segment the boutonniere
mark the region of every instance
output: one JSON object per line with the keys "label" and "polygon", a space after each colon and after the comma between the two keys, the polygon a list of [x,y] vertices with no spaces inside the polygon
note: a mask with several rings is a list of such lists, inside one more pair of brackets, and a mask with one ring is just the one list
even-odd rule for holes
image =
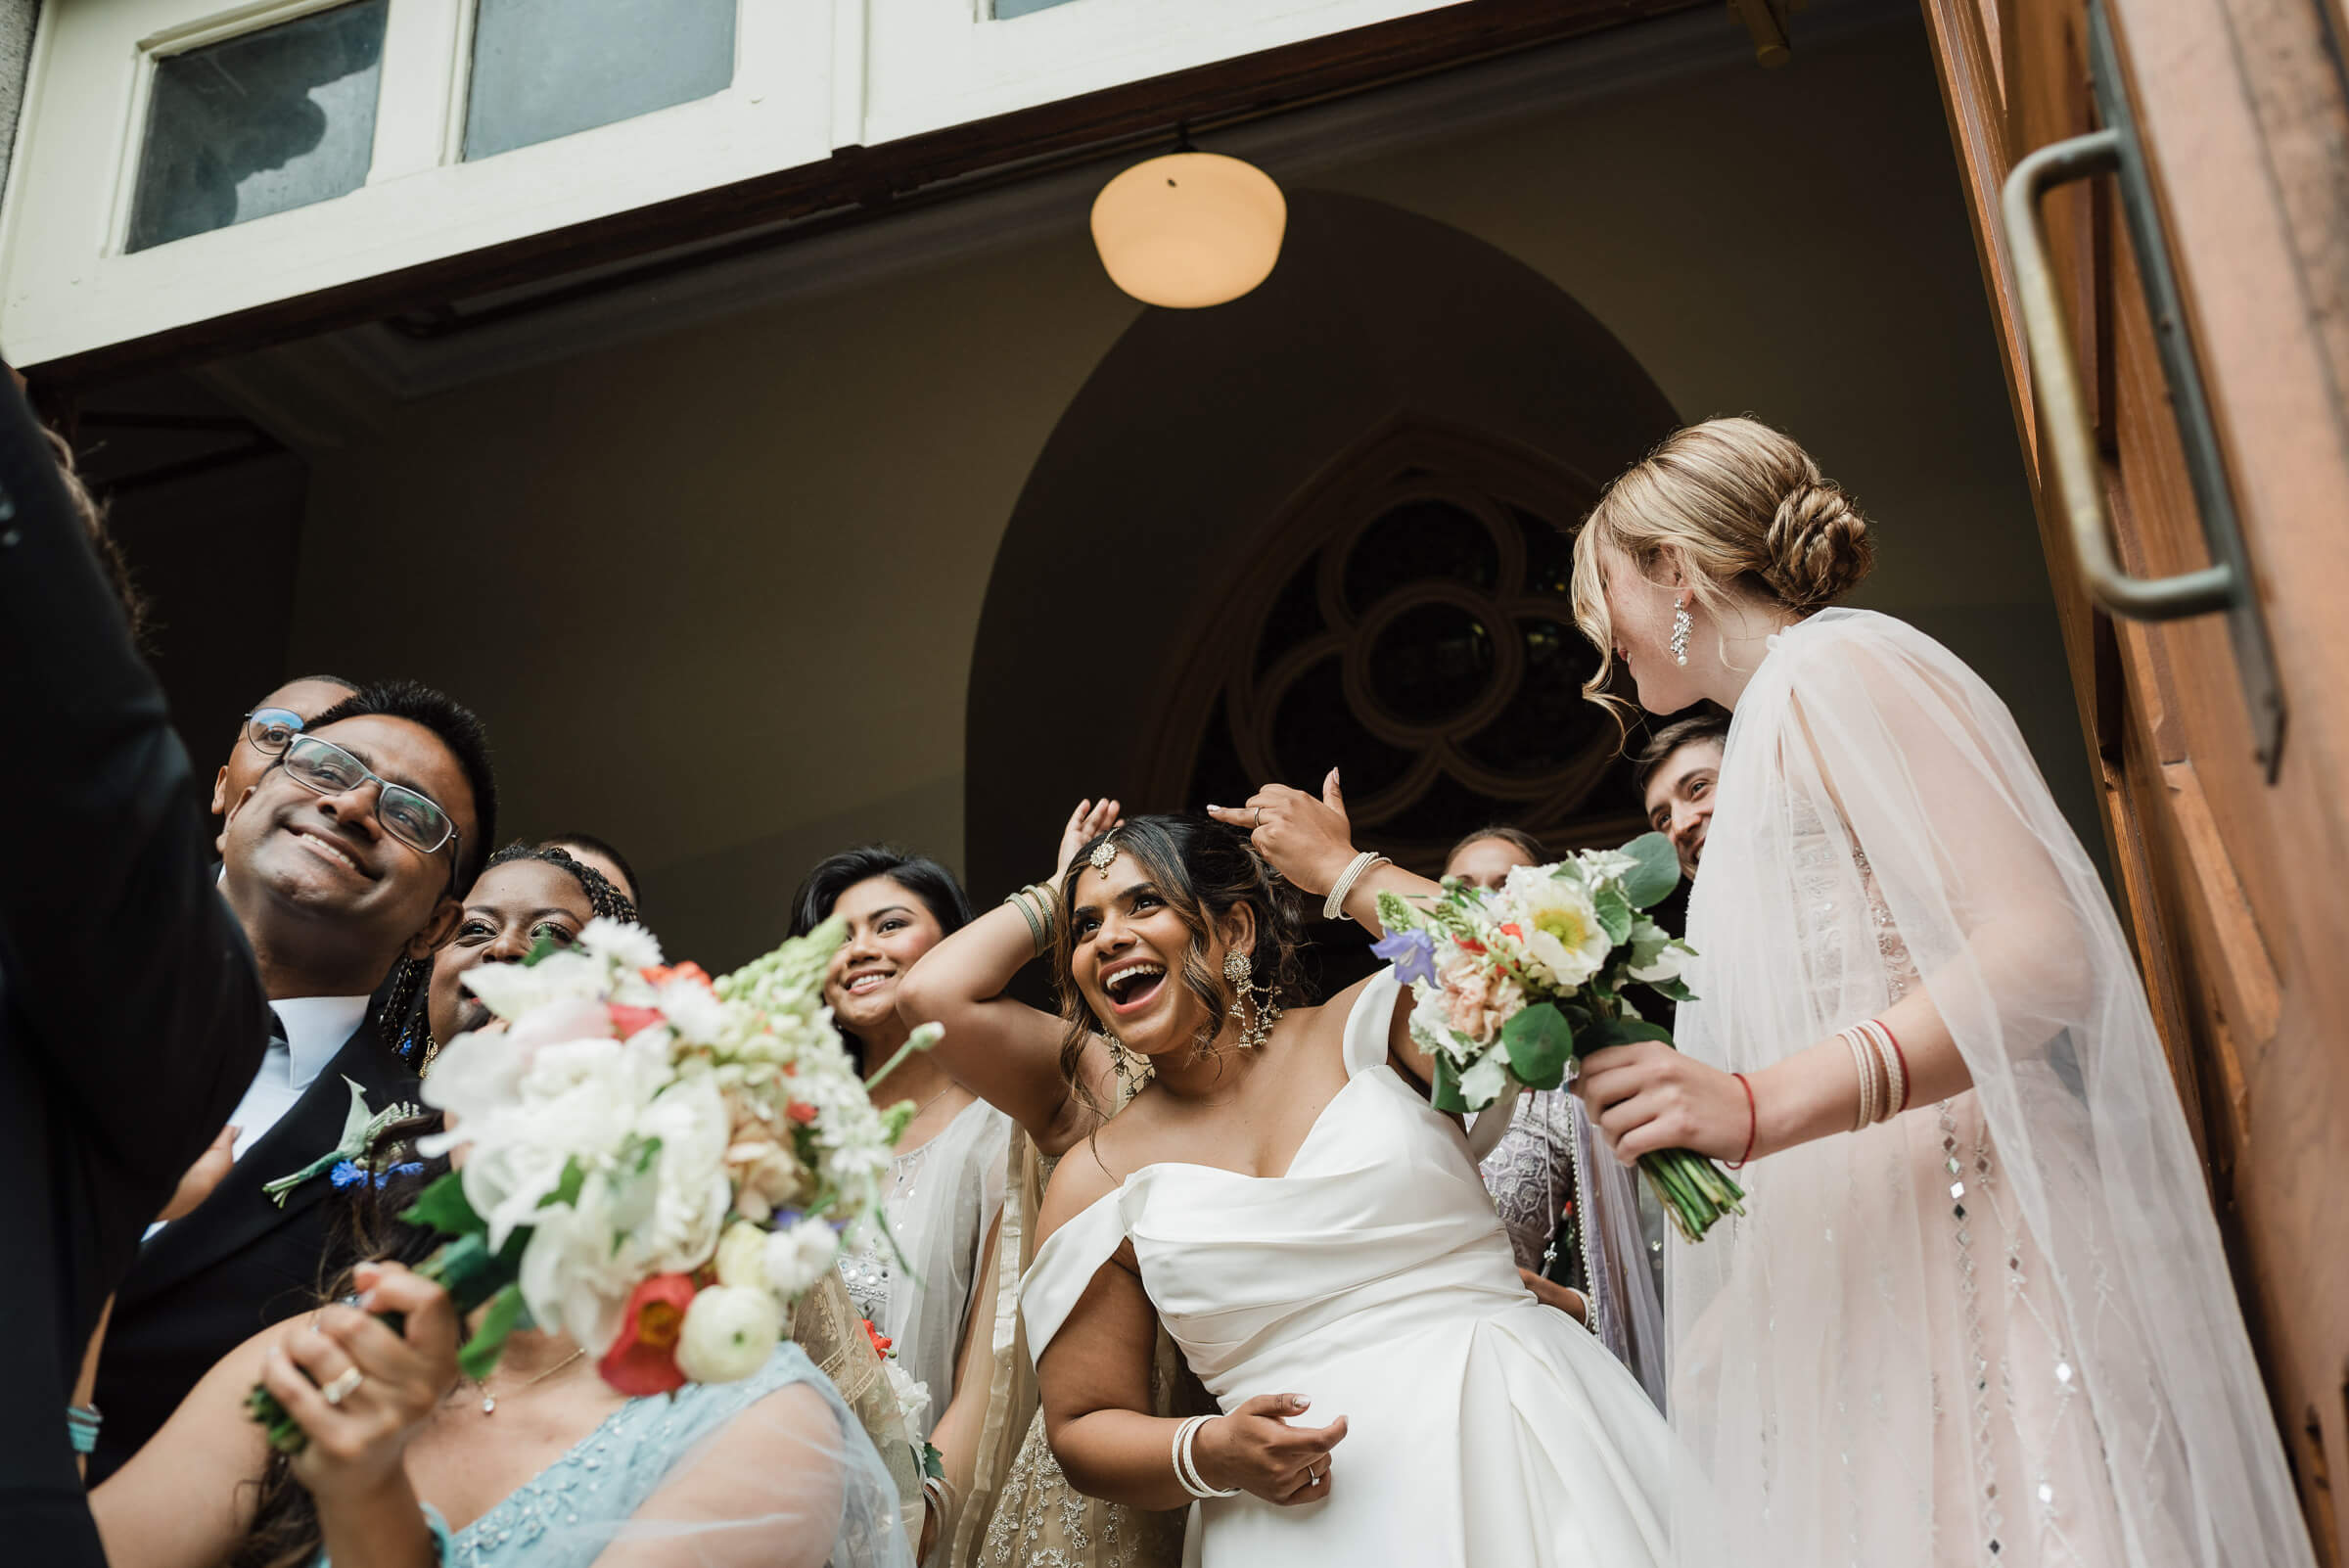
{"label": "boutonniere", "polygon": [[[362,1085],[345,1077],[352,1096],[339,1143],[300,1170],[263,1184],[262,1191],[282,1208],[290,1191],[320,1175],[334,1173],[337,1187],[350,1184],[368,1172],[362,1163],[377,1138],[391,1126],[423,1114],[417,1105],[397,1101],[379,1112],[370,1112]],[[354,1174],[345,1178],[340,1168],[350,1165]],[[383,1173],[374,1173],[380,1182]]]}

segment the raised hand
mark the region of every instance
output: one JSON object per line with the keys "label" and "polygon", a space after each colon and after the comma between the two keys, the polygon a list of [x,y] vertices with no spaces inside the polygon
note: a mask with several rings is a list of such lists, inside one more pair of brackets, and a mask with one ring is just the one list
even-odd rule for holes
{"label": "raised hand", "polygon": [[1356,853],[1337,768],[1332,768],[1324,779],[1319,797],[1284,785],[1267,784],[1239,807],[1208,806],[1208,815],[1219,821],[1247,831],[1256,849],[1292,884],[1311,894],[1325,894],[1343,873]]}
{"label": "raised hand", "polygon": [[[341,1501],[375,1496],[400,1469],[405,1447],[457,1382],[458,1328],[455,1311],[444,1289],[392,1263],[377,1263],[357,1269],[361,1305],[335,1304],[290,1323],[263,1360],[261,1379],[310,1440],[291,1461],[295,1474],[319,1499],[323,1511]],[[373,1313],[401,1313],[405,1325],[397,1332]]]}
{"label": "raised hand", "polygon": [[1122,819],[1121,803],[1107,798],[1096,802],[1088,799],[1079,802],[1064,827],[1056,859],[1053,882],[1056,889],[1064,878],[1077,853],[1094,837],[1118,825]]}
{"label": "raised hand", "polygon": [[1331,1483],[1331,1451],[1346,1436],[1347,1420],[1341,1415],[1322,1428],[1291,1427],[1285,1418],[1304,1413],[1310,1402],[1300,1394],[1277,1394],[1253,1397],[1229,1413],[1205,1423],[1196,1435],[1193,1453],[1203,1481],[1219,1489],[1236,1487],[1278,1505],[1302,1504],[1327,1498]]}

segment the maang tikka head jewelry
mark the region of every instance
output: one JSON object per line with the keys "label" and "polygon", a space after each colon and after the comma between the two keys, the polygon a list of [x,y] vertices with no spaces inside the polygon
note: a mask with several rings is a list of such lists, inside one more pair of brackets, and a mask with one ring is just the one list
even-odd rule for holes
{"label": "maang tikka head jewelry", "polygon": [[1092,849],[1086,862],[1106,880],[1112,865],[1120,853],[1118,845],[1113,840],[1105,839]]}

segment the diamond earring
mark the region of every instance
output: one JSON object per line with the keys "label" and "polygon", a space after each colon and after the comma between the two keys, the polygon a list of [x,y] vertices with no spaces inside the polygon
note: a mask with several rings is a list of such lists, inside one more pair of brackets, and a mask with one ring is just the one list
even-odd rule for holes
{"label": "diamond earring", "polygon": [[1677,664],[1682,667],[1688,665],[1687,645],[1692,626],[1686,600],[1682,600],[1677,605],[1670,639],[1671,649]]}

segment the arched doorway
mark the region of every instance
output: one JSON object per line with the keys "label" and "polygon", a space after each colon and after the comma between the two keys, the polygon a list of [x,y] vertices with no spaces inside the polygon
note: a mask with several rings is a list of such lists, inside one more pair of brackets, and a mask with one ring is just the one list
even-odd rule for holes
{"label": "arched doorway", "polygon": [[1680,423],[1674,408],[1623,344],[1548,279],[1464,232],[1359,197],[1296,191],[1281,265],[1252,296],[1207,312],[1144,311],[1074,398],[1031,475],[996,559],[974,654],[966,741],[966,859],[972,885],[984,898],[1042,873],[1056,828],[1079,795],[1118,794],[1131,810],[1189,809],[1267,777],[1307,787],[1340,764],[1363,841],[1423,865],[1462,830],[1492,819],[1525,824],[1554,846],[1620,840],[1637,820],[1610,722],[1575,696],[1589,658],[1567,616],[1564,537],[1602,484]]}

